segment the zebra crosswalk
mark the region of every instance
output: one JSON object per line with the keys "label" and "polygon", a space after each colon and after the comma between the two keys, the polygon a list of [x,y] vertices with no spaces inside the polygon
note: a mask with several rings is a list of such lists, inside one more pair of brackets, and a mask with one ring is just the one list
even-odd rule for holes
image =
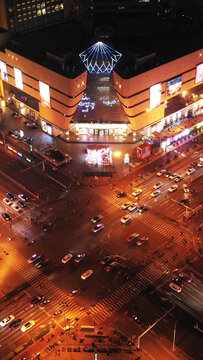
{"label": "zebra crosswalk", "polygon": [[[166,270],[169,270],[169,273],[181,263],[185,262],[185,260],[190,254],[189,236],[186,235],[185,238],[187,243],[184,247],[184,252],[183,250],[182,239],[180,238],[176,240],[171,248],[166,250],[163,256],[159,257],[158,255],[153,261],[150,261],[145,264],[143,262],[143,268],[139,272],[139,273],[131,278],[114,291],[97,303],[90,311],[95,323],[101,323],[105,321],[126,304],[130,302],[134,298],[140,294],[140,292],[147,288],[151,284],[153,284],[161,278]],[[174,236],[177,232],[173,232]]]}

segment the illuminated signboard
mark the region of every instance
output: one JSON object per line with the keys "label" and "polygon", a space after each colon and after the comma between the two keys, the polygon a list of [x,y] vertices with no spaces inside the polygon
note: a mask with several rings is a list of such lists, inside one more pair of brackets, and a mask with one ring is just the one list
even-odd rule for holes
{"label": "illuminated signboard", "polygon": [[196,71],[196,77],[195,82],[196,84],[202,82],[203,80],[203,63],[202,63],[198,65],[197,64]]}
{"label": "illuminated signboard", "polygon": [[50,108],[50,93],[49,86],[46,84],[40,81],[39,82],[40,92],[41,100],[42,104]]}
{"label": "illuminated signboard", "polygon": [[21,70],[17,69],[18,68],[14,68],[15,83],[17,87],[21,89],[22,91],[23,89],[23,85],[22,74]]}
{"label": "illuminated signboard", "polygon": [[2,61],[0,61],[1,76],[2,79],[6,81],[8,81],[8,76],[6,63],[5,63]]}
{"label": "illuminated signboard", "polygon": [[155,108],[161,104],[161,83],[159,83],[150,87],[150,109],[151,109]]}
{"label": "illuminated signboard", "polygon": [[166,85],[166,96],[171,96],[177,93],[181,90],[182,80],[182,76],[179,77],[167,82]]}

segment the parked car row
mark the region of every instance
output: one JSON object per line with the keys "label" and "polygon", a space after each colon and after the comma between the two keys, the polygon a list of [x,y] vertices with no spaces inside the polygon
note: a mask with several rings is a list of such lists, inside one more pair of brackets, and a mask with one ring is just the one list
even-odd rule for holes
{"label": "parked car row", "polygon": [[18,140],[22,140],[24,142],[28,144],[31,144],[33,140],[33,138],[32,137],[22,136],[20,132],[20,131],[12,129],[12,131],[11,129],[8,133],[8,135],[17,140],[18,138]]}

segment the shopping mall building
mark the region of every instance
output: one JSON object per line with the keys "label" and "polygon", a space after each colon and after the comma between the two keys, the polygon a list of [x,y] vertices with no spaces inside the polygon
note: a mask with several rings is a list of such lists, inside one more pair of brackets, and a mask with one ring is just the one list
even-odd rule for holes
{"label": "shopping mall building", "polygon": [[[44,132],[54,136],[63,135],[69,137],[70,133],[83,136],[88,141],[93,135],[98,137],[98,141],[102,140],[105,135],[125,137],[131,134],[138,134],[150,136],[155,132],[161,132],[168,124],[172,126],[179,119],[187,116],[189,111],[193,113],[200,112],[203,105],[202,91],[203,87],[203,49],[187,52],[184,49],[176,55],[164,57],[165,61],[158,61],[157,52],[153,52],[134,54],[133,61],[133,71],[126,70],[126,54],[112,45],[105,44],[100,41],[90,43],[84,48],[84,42],[77,41],[77,35],[71,34],[65,43],[61,44],[62,37],[56,36],[56,28],[50,28],[43,31],[43,36],[37,31],[26,34],[22,34],[12,41],[6,41],[4,32],[0,34],[0,95],[1,107],[6,106],[12,102],[21,113],[30,117],[39,123]],[[178,97],[184,99],[190,92],[190,103],[183,101],[181,107],[175,106],[172,112],[168,112],[170,102]],[[53,38],[58,46],[53,47],[53,42]],[[58,28],[66,26],[58,24]],[[73,44],[77,42],[77,47]]]}

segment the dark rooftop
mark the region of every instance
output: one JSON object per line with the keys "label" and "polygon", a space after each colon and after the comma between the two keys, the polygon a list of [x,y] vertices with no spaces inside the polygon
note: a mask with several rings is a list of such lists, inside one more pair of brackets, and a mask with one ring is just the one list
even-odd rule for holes
{"label": "dark rooftop", "polygon": [[[115,67],[115,71],[123,77],[128,78],[132,77],[180,57],[195,51],[203,47],[203,26],[199,23],[193,23],[185,22],[180,19],[170,19],[165,20],[153,15],[144,15],[140,15],[130,19],[122,18],[118,20],[115,33],[111,39],[107,39],[115,49],[123,54],[122,58]],[[76,77],[86,69],[78,55],[81,52],[96,42],[100,39],[92,33],[83,25],[77,21],[71,21],[22,34],[13,35],[12,40],[8,43],[6,47],[22,55],[70,78]]]}

